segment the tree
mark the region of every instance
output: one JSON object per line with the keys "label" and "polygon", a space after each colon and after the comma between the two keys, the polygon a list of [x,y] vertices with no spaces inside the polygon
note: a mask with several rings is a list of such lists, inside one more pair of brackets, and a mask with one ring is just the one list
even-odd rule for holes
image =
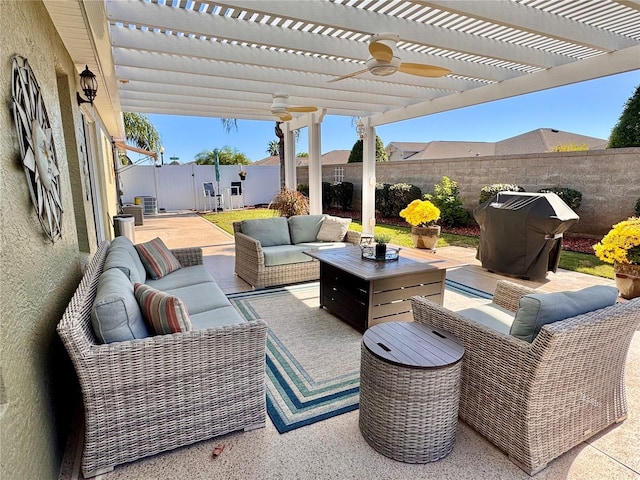
{"label": "tree", "polygon": [[625,107],[617,123],[614,127],[609,138],[608,148],[613,148],[636,147],[640,146],[640,84],[631,98],[629,98],[625,104]]}
{"label": "tree", "polygon": [[[352,148],[348,161],[348,163],[354,163],[363,161],[363,141],[358,139]],[[376,162],[384,162],[388,161],[388,156],[384,147],[384,145],[380,137],[376,135],[376,150],[375,154]]]}
{"label": "tree", "polygon": [[215,156],[217,152],[219,165],[236,165],[238,164],[247,165],[251,163],[247,156],[236,149],[233,149],[229,146],[225,146],[220,149],[216,148],[210,151],[206,150],[197,154],[195,158],[195,163],[199,165],[215,165]]}
{"label": "tree", "polygon": [[309,153],[307,152],[300,152],[296,154],[296,157],[301,158],[305,158],[309,157]]}
{"label": "tree", "polygon": [[285,189],[285,146],[284,133],[280,127],[281,122],[276,121],[275,126],[275,134],[279,140],[278,141],[278,151],[280,162],[280,179],[281,189]]}
{"label": "tree", "polygon": [[269,142],[267,152],[270,156],[278,156],[279,154],[279,141],[277,140],[273,140]]}
{"label": "tree", "polygon": [[130,112],[123,112],[123,119],[126,139],[134,145],[139,148],[155,152],[159,151],[161,144],[160,135],[157,130],[147,116],[143,114]]}

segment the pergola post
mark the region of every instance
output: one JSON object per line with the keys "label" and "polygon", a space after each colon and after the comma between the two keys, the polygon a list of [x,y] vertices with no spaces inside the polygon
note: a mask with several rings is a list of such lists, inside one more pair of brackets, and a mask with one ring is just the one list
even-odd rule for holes
{"label": "pergola post", "polygon": [[287,122],[284,122],[281,126],[283,127],[284,135],[285,170],[285,187],[289,189],[297,189],[297,179],[296,164],[295,160],[296,156],[295,149],[295,133]]}
{"label": "pergola post", "polygon": [[375,171],[375,151],[376,137],[375,128],[371,126],[369,117],[362,120],[364,125],[363,146],[362,177],[362,205],[361,209],[362,217],[362,231],[366,234],[373,234],[375,226],[375,186],[376,182]]}
{"label": "pergola post", "polygon": [[325,110],[308,114],[310,121],[308,127],[309,161],[308,174],[309,172],[309,192],[310,214],[322,214],[322,176],[321,153],[321,123],[324,116]]}

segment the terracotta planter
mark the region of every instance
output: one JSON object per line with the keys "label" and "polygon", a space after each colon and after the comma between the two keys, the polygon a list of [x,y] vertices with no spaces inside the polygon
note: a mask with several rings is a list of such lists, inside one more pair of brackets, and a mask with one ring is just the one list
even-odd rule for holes
{"label": "terracotta planter", "polygon": [[434,226],[424,227],[412,227],[411,231],[413,243],[416,248],[429,249],[435,251],[437,242],[440,235],[441,228],[438,224]]}
{"label": "terracotta planter", "polygon": [[636,265],[616,263],[614,265],[614,273],[616,285],[622,298],[629,299],[640,297],[640,265]]}

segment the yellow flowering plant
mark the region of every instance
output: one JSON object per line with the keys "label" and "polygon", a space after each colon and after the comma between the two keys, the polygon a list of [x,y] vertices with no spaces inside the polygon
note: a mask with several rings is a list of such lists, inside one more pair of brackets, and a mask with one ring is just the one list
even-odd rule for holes
{"label": "yellow flowering plant", "polygon": [[603,261],[609,263],[615,263],[640,265],[640,218],[636,217],[632,217],[615,225],[612,228],[599,243],[595,244],[593,248],[597,257]]}
{"label": "yellow flowering plant", "polygon": [[425,227],[435,225],[436,221],[440,218],[440,210],[433,203],[428,200],[420,200],[418,199],[413,201],[404,209],[400,212],[400,216],[406,220],[410,225],[418,227]]}

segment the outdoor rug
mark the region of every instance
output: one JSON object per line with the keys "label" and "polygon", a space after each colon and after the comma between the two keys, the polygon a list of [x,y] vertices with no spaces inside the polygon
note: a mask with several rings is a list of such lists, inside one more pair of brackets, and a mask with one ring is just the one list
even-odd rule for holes
{"label": "outdoor rug", "polygon": [[[359,403],[360,347],[362,335],[353,328],[319,307],[319,284],[316,282],[286,287],[230,295],[229,299],[247,321],[262,319],[268,323],[266,370],[267,374],[267,412],[278,431],[282,433],[357,409]],[[469,307],[473,304],[491,298],[490,294],[447,280],[445,300],[445,306],[454,310]]]}

